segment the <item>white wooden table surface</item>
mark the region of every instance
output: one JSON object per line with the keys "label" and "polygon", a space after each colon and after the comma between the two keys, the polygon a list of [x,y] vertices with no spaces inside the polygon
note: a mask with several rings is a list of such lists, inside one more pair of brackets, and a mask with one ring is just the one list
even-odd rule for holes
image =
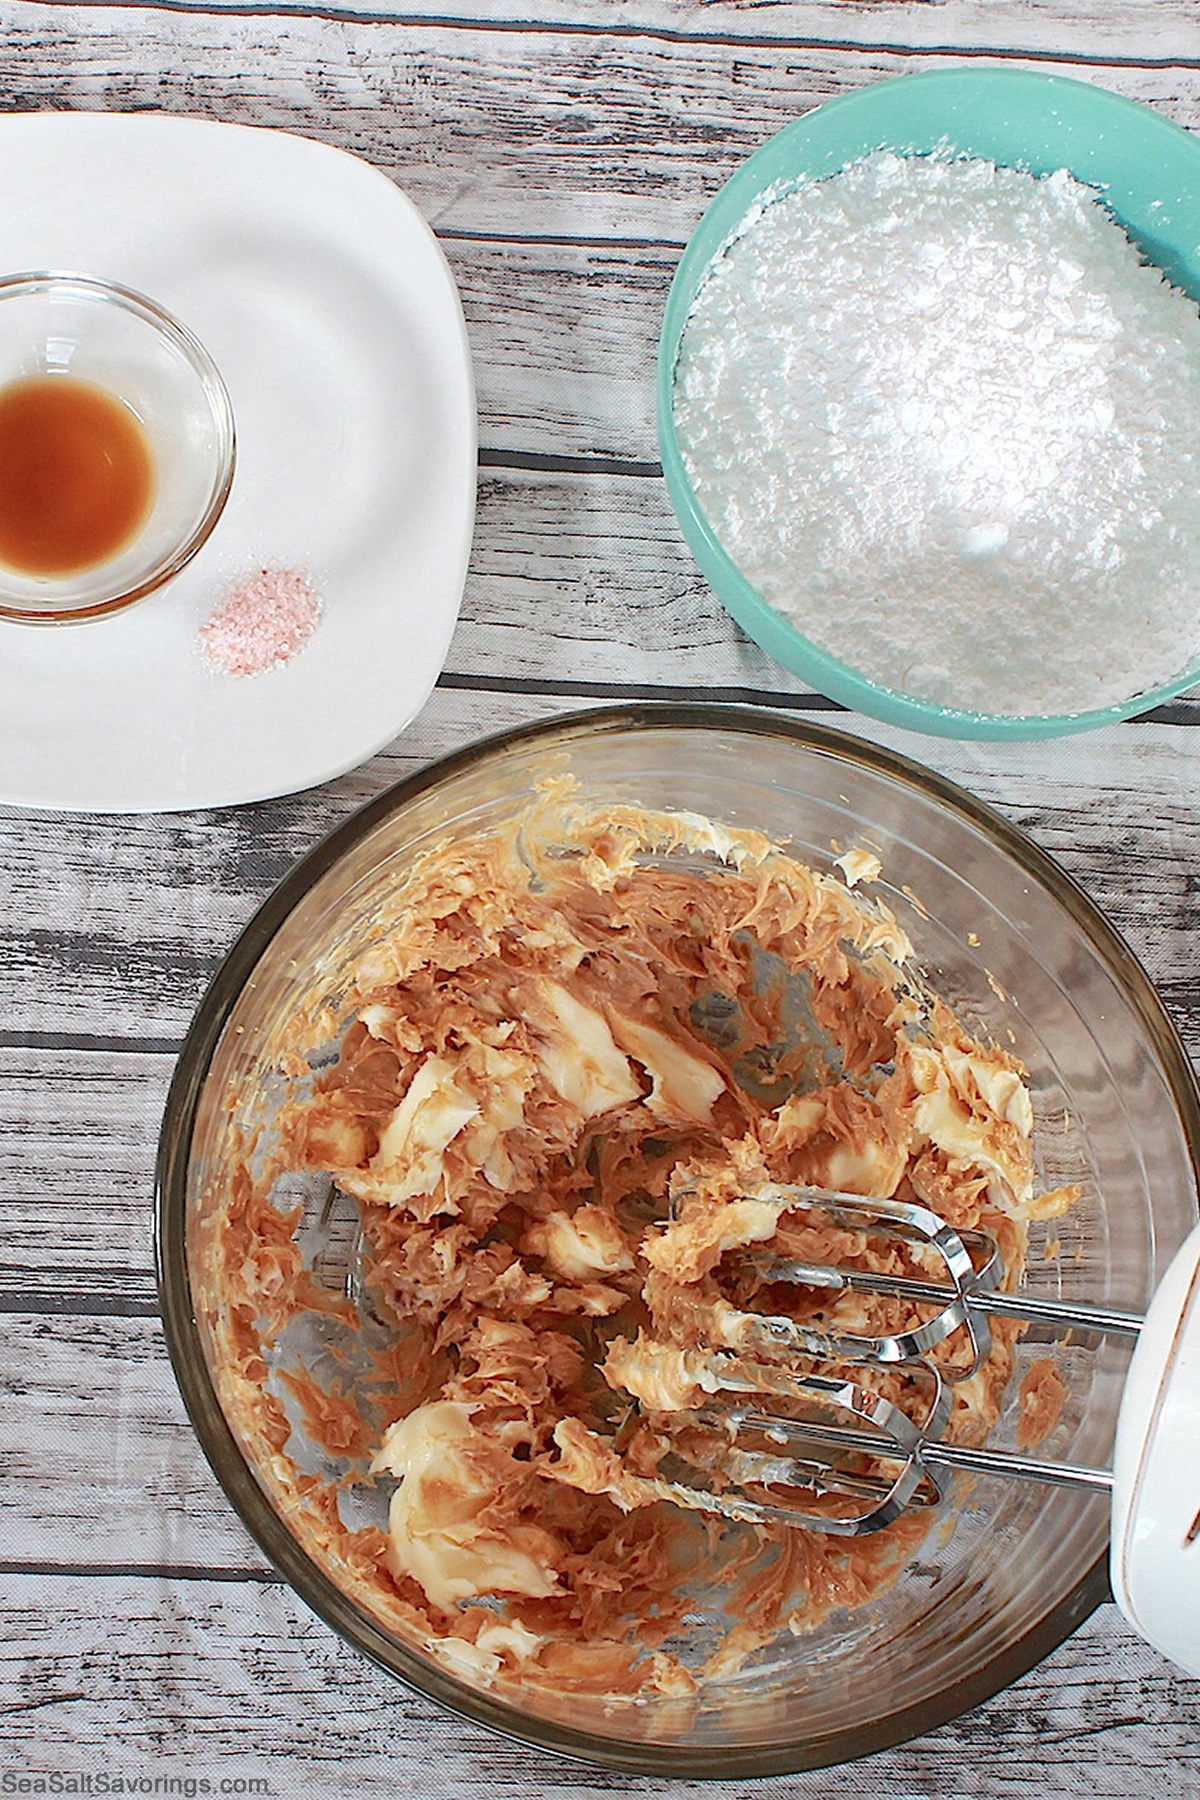
{"label": "white wooden table surface", "polygon": [[[553,1797],[705,1791],[705,1784],[641,1781],[560,1763],[460,1724],[358,1660],[267,1569],[207,1470],[176,1395],[157,1318],[151,1255],[152,1166],[159,1116],[176,1050],[205,983],[241,925],[294,859],[359,802],[423,762],[501,725],[610,699],[704,695],[829,716],[831,711],[744,640],[700,578],[674,524],[658,470],[652,400],[656,334],[672,268],[705,203],[741,159],[785,122],[825,98],[900,71],[987,59],[1057,70],[1119,90],[1200,131],[1200,2],[1181,0],[451,0],[116,4],[0,0],[0,109],[158,110],[291,129],[359,153],[400,182],[438,232],[463,295],[478,385],[481,451],[477,536],[458,629],[440,686],[412,728],[366,766],[324,788],[234,810],[118,819],[0,810],[0,1302],[3,1324],[0,1793],[115,1791],[218,1794]],[[1087,886],[1140,953],[1195,1056],[1200,1049],[1200,697],[1086,739],[1002,748],[925,740],[842,718],[953,775],[1025,827]],[[1108,1605],[1041,1667],[987,1705],[924,1740],[835,1771],[760,1784],[764,1796],[1095,1796],[1097,1800],[1182,1800],[1200,1795],[1200,1688],[1140,1643]],[[718,1783],[707,1791],[725,1800],[756,1785]]]}

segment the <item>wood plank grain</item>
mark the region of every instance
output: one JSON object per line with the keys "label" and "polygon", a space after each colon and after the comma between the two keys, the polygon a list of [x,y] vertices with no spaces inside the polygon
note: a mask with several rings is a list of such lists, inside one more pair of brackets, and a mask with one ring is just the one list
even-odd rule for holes
{"label": "wood plank grain", "polygon": [[[481,444],[490,463],[503,462],[506,454],[627,460],[656,466],[659,454],[655,393],[658,340],[678,252],[647,246],[501,243],[443,234],[442,241],[461,293],[473,353]],[[626,504],[642,499],[638,489],[625,488]],[[601,485],[586,491],[598,498],[606,492]]]}
{"label": "wood plank grain", "polygon": [[[556,236],[585,241],[630,238],[683,244],[709,197],[741,160],[784,123],[821,101],[888,75],[953,61],[943,49],[901,54],[892,49],[750,39],[724,41],[566,29],[500,30],[455,23],[338,23],[286,14],[265,18],[122,7],[10,4],[0,55],[0,89],[10,110],[61,107],[108,110],[158,109],[301,131],[361,154],[400,180],[428,219],[442,232]],[[1066,50],[1053,66],[1155,105],[1183,125],[1200,125],[1200,66],[1074,63]],[[1148,12],[1121,36],[1126,48],[1144,45]]]}
{"label": "wood plank grain", "polygon": [[[406,1790],[429,1800],[457,1800],[481,1790],[502,1800],[598,1800],[606,1794],[646,1794],[647,1781],[559,1761],[459,1721],[357,1657],[281,1585],[37,1574],[7,1577],[0,1609],[0,1682],[7,1701],[0,1720],[9,1766],[61,1775],[100,1769],[132,1779],[267,1780],[271,1795],[393,1795]],[[939,1796],[951,1800],[1017,1800],[1035,1786],[1045,1800],[1193,1800],[1200,1768],[1193,1724],[1200,1691],[1140,1642],[1107,1607],[1037,1669],[988,1704],[921,1740],[854,1765],[766,1784],[761,1792],[797,1800],[863,1800],[863,1795]],[[700,1783],[667,1780],[652,1784],[660,1800],[747,1800],[747,1783],[716,1780]]]}
{"label": "wood plank grain", "polygon": [[[393,0],[271,0],[261,11],[436,20],[448,19],[506,30],[570,26],[592,34],[744,40],[748,38],[807,44],[815,41],[848,46],[885,45],[898,49],[952,47],[956,53],[1013,52],[1063,53],[1144,62],[1197,57],[1197,22],[1189,0],[1108,0],[1101,11],[1089,0],[989,0],[984,8],[975,0],[823,0],[708,0],[700,11],[691,0],[526,0],[517,18],[512,7],[489,0],[461,0],[452,8],[440,8],[430,0],[402,6]],[[201,14],[240,9],[244,0],[172,0]]]}
{"label": "wood plank grain", "polygon": [[3,1386],[5,1402],[0,1422],[0,1461],[6,1490],[3,1560],[7,1565],[134,1566],[146,1569],[199,1566],[227,1571],[261,1570],[266,1564],[210,1473],[180,1399],[157,1319],[7,1314],[4,1321]]}
{"label": "wood plank grain", "polygon": [[22,1310],[33,1296],[39,1305],[97,1313],[131,1306],[154,1309],[153,1170],[159,1126],[174,1058],[165,1054],[0,1049],[0,1186],[4,1210],[3,1247],[0,1251],[0,1306]]}

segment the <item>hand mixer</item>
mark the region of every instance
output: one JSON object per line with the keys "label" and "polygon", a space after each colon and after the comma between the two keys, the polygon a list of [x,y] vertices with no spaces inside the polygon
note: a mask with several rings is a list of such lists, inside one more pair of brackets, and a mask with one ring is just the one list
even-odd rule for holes
{"label": "hand mixer", "polygon": [[[696,1314],[714,1348],[700,1352],[658,1347],[692,1390],[687,1404],[672,1412],[671,1438],[693,1480],[634,1475],[633,1483],[673,1503],[738,1519],[858,1535],[880,1529],[909,1507],[936,1504],[942,1497],[941,1472],[956,1469],[1111,1492],[1110,1581],[1118,1606],[1144,1638],[1191,1673],[1200,1674],[1200,1225],[1177,1253],[1144,1316],[1001,1291],[1004,1270],[995,1243],[985,1232],[956,1231],[922,1205],[820,1189],[772,1186],[748,1196],[782,1214],[808,1208],[842,1230],[862,1231],[930,1253],[940,1265],[937,1280],[785,1259],[764,1244],[734,1253],[735,1267],[765,1283],[889,1295],[915,1304],[920,1322],[888,1335],[842,1332],[789,1316],[743,1310],[711,1295]],[[1123,1387],[1112,1470],[1043,1461],[1017,1452],[943,1442],[955,1382],[970,1379],[990,1350],[989,1317],[997,1314],[1066,1331],[1127,1335],[1137,1339]],[[796,1355],[825,1364],[873,1365],[903,1373],[907,1393],[922,1393],[922,1418],[846,1373],[797,1369]],[[966,1361],[952,1366],[928,1353],[958,1334],[970,1349]],[[788,1401],[788,1413],[770,1410],[770,1396]]]}

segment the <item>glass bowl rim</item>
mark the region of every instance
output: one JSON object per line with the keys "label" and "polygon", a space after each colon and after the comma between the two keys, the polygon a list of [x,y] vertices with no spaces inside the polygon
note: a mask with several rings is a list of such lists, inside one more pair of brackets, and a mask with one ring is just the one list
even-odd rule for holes
{"label": "glass bowl rim", "polygon": [[472,1688],[409,1649],[351,1602],[290,1534],[255,1479],[228,1425],[199,1342],[187,1261],[186,1218],[188,1151],[208,1072],[223,1030],[243,988],[284,923],[320,879],[375,827],[427,791],[509,753],[544,743],[558,749],[598,736],[674,730],[730,733],[792,742],[907,786],[980,832],[1061,904],[1121,987],[1140,1020],[1176,1106],[1200,1189],[1200,1086],[1175,1026],[1140,961],[1084,889],[1025,833],[985,802],[911,758],[825,725],[754,707],[689,702],[621,705],[559,714],[482,737],[401,779],[352,813],[294,864],[238,935],[198,1006],[182,1045],[165,1105],[155,1168],[154,1243],[160,1310],[170,1362],[200,1447],[229,1501],[266,1557],[310,1609],[369,1660],[452,1713],[522,1744],[617,1771],[661,1777],[716,1780],[790,1774],[847,1763],[923,1736],[1001,1692],[1066,1640],[1110,1594],[1106,1556],[1101,1556],[1066,1595],[1009,1649],[931,1698],[854,1728],[844,1728],[795,1743],[720,1750],[665,1743],[637,1746],[520,1712],[516,1706]]}
{"label": "glass bowl rim", "polygon": [[124,610],[172,580],[207,542],[222,514],[231,491],[237,464],[237,440],[235,416],[227,385],[211,353],[189,326],[156,300],[137,289],[103,276],[63,269],[25,270],[0,277],[0,303],[40,293],[72,292],[89,303],[110,304],[145,323],[180,351],[203,390],[215,431],[216,449],[205,508],[190,532],[149,569],[104,598],[80,604],[48,605],[17,605],[0,598],[0,620],[30,625],[83,622]]}
{"label": "glass bowl rim", "polygon": [[[658,345],[656,384],[660,456],[669,497],[684,536],[704,576],[738,624],[787,671],[811,683],[816,691],[868,716],[929,735],[978,740],[1030,741],[1079,733],[1146,713],[1175,699],[1200,682],[1200,660],[1180,676],[1125,701],[1068,714],[993,714],[941,705],[874,682],[846,662],[817,645],[764,599],[729,555],[694,493],[680,450],[673,412],[674,374],[687,317],[705,270],[721,251],[761,195],[783,183],[799,184],[805,175],[781,176],[775,165],[782,156],[800,149],[833,118],[861,118],[864,124],[899,91],[920,93],[928,106],[981,85],[1013,92],[1017,106],[1037,92],[1052,106],[1057,99],[1090,112],[1098,135],[1122,121],[1157,143],[1161,151],[1194,160],[1200,191],[1200,139],[1144,103],[1085,81],[1027,68],[961,68],[912,71],[876,81],[823,101],[770,136],[735,169],[707,205],[686,244],[669,288]],[[1200,284],[1183,290],[1200,304]]]}

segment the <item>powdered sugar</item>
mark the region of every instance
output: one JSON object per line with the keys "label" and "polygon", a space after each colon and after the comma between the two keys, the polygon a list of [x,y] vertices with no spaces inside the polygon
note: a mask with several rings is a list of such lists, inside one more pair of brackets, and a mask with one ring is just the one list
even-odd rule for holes
{"label": "powdered sugar", "polygon": [[212,668],[233,676],[253,676],[289,661],[310,638],[320,618],[321,601],[303,570],[265,568],[230,587],[221,604],[200,629],[199,641],[202,652]]}
{"label": "powdered sugar", "polygon": [[1041,179],[979,160],[943,161],[879,153],[834,176],[768,200],[744,225],[702,284],[685,330],[676,375],[676,429],[697,497],[728,552],[754,587],[809,638],[877,683],[960,709],[1019,715],[1079,712],[1128,700],[1200,664],[1200,312],[1147,265],[1092,192],[1063,171]]}

